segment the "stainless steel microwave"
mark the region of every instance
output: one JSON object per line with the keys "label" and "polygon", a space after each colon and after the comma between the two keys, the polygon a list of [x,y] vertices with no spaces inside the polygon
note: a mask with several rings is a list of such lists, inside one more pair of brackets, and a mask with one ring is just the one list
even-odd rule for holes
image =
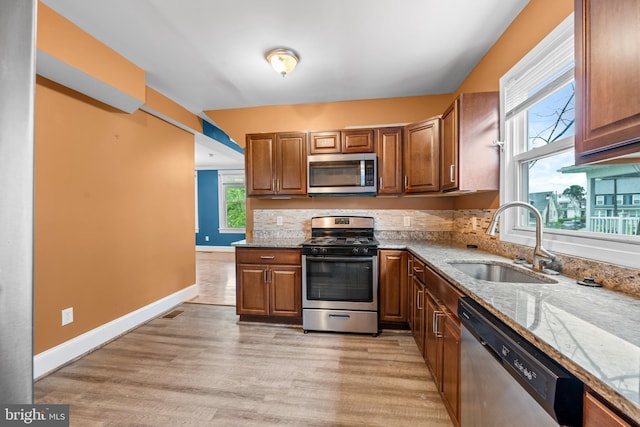
{"label": "stainless steel microwave", "polygon": [[307,159],[307,169],[308,173],[307,188],[309,196],[317,195],[376,194],[377,158],[375,153],[357,153],[353,154],[331,154],[309,155]]}

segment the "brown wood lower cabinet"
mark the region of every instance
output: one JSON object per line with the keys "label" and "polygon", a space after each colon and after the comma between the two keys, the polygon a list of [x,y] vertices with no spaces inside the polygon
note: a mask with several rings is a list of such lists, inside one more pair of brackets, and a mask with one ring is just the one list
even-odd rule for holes
{"label": "brown wood lower cabinet", "polygon": [[290,317],[301,318],[301,256],[299,250],[287,249],[272,249],[236,248],[236,313],[240,315],[257,316]]}
{"label": "brown wood lower cabinet", "polygon": [[407,252],[403,250],[380,250],[378,254],[379,267],[380,311],[380,322],[404,324],[408,321],[407,314],[407,275],[406,271],[407,259]]}
{"label": "brown wood lower cabinet", "polygon": [[593,394],[591,392],[587,391],[584,396],[584,401],[583,405],[584,409],[583,416],[583,427],[627,427],[638,426],[627,421],[620,416],[606,404]]}
{"label": "brown wood lower cabinet", "polygon": [[436,385],[454,425],[459,426],[460,406],[460,359],[461,329],[457,314],[457,307],[458,299],[463,295],[445,280],[425,265],[422,261],[410,254],[408,261],[412,261],[412,275],[411,284],[413,299],[409,304],[413,304],[410,326],[417,344],[434,379]]}

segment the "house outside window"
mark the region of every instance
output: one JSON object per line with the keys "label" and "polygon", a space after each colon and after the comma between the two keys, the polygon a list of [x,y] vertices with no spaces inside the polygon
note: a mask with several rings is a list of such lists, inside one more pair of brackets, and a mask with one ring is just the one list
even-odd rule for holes
{"label": "house outside window", "polygon": [[244,171],[240,170],[221,170],[218,173],[219,193],[218,191],[219,203],[219,233],[244,233],[246,225],[246,193]]}
{"label": "house outside window", "polygon": [[[573,19],[572,14],[556,29],[506,74],[500,79],[501,113],[501,135],[504,142],[501,157],[501,203],[516,200],[529,202],[541,212],[543,219],[545,247],[553,251],[635,267],[640,267],[640,205],[634,205],[632,197],[625,205],[625,195],[640,193],[640,165],[637,157],[590,165],[575,166],[574,153],[574,125],[575,101]],[[509,209],[501,216],[501,239],[533,247],[534,237],[534,223],[530,214],[525,209]]]}

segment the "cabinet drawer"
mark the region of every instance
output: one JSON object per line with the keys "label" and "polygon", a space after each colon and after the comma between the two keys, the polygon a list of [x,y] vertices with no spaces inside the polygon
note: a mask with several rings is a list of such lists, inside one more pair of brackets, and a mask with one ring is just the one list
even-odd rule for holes
{"label": "cabinet drawer", "polygon": [[301,251],[296,249],[281,249],[267,248],[263,249],[249,248],[236,248],[236,263],[241,264],[276,264],[297,265],[301,265]]}
{"label": "cabinet drawer", "polygon": [[445,307],[455,316],[457,321],[458,311],[458,302],[459,298],[465,296],[442,278],[438,277],[436,294],[437,293],[440,300]]}
{"label": "cabinet drawer", "polygon": [[413,264],[413,276],[417,278],[422,284],[425,284],[425,264],[420,260],[416,257],[414,257]]}
{"label": "cabinet drawer", "polygon": [[445,306],[457,319],[457,313],[458,299],[464,295],[456,289],[439,275],[429,268],[426,268],[424,273],[427,287],[440,304]]}

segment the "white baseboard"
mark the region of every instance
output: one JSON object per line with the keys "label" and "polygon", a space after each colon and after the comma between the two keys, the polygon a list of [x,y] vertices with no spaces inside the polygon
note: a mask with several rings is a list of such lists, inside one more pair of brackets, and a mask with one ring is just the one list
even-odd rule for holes
{"label": "white baseboard", "polygon": [[235,247],[231,246],[211,246],[197,245],[196,247],[196,251],[211,252],[235,252]]}
{"label": "white baseboard", "polygon": [[198,295],[198,285],[194,284],[148,305],[98,327],[61,344],[34,356],[33,361],[33,367],[34,379],[37,379],[53,371],[103,345],[117,337],[152,319],[178,305]]}

